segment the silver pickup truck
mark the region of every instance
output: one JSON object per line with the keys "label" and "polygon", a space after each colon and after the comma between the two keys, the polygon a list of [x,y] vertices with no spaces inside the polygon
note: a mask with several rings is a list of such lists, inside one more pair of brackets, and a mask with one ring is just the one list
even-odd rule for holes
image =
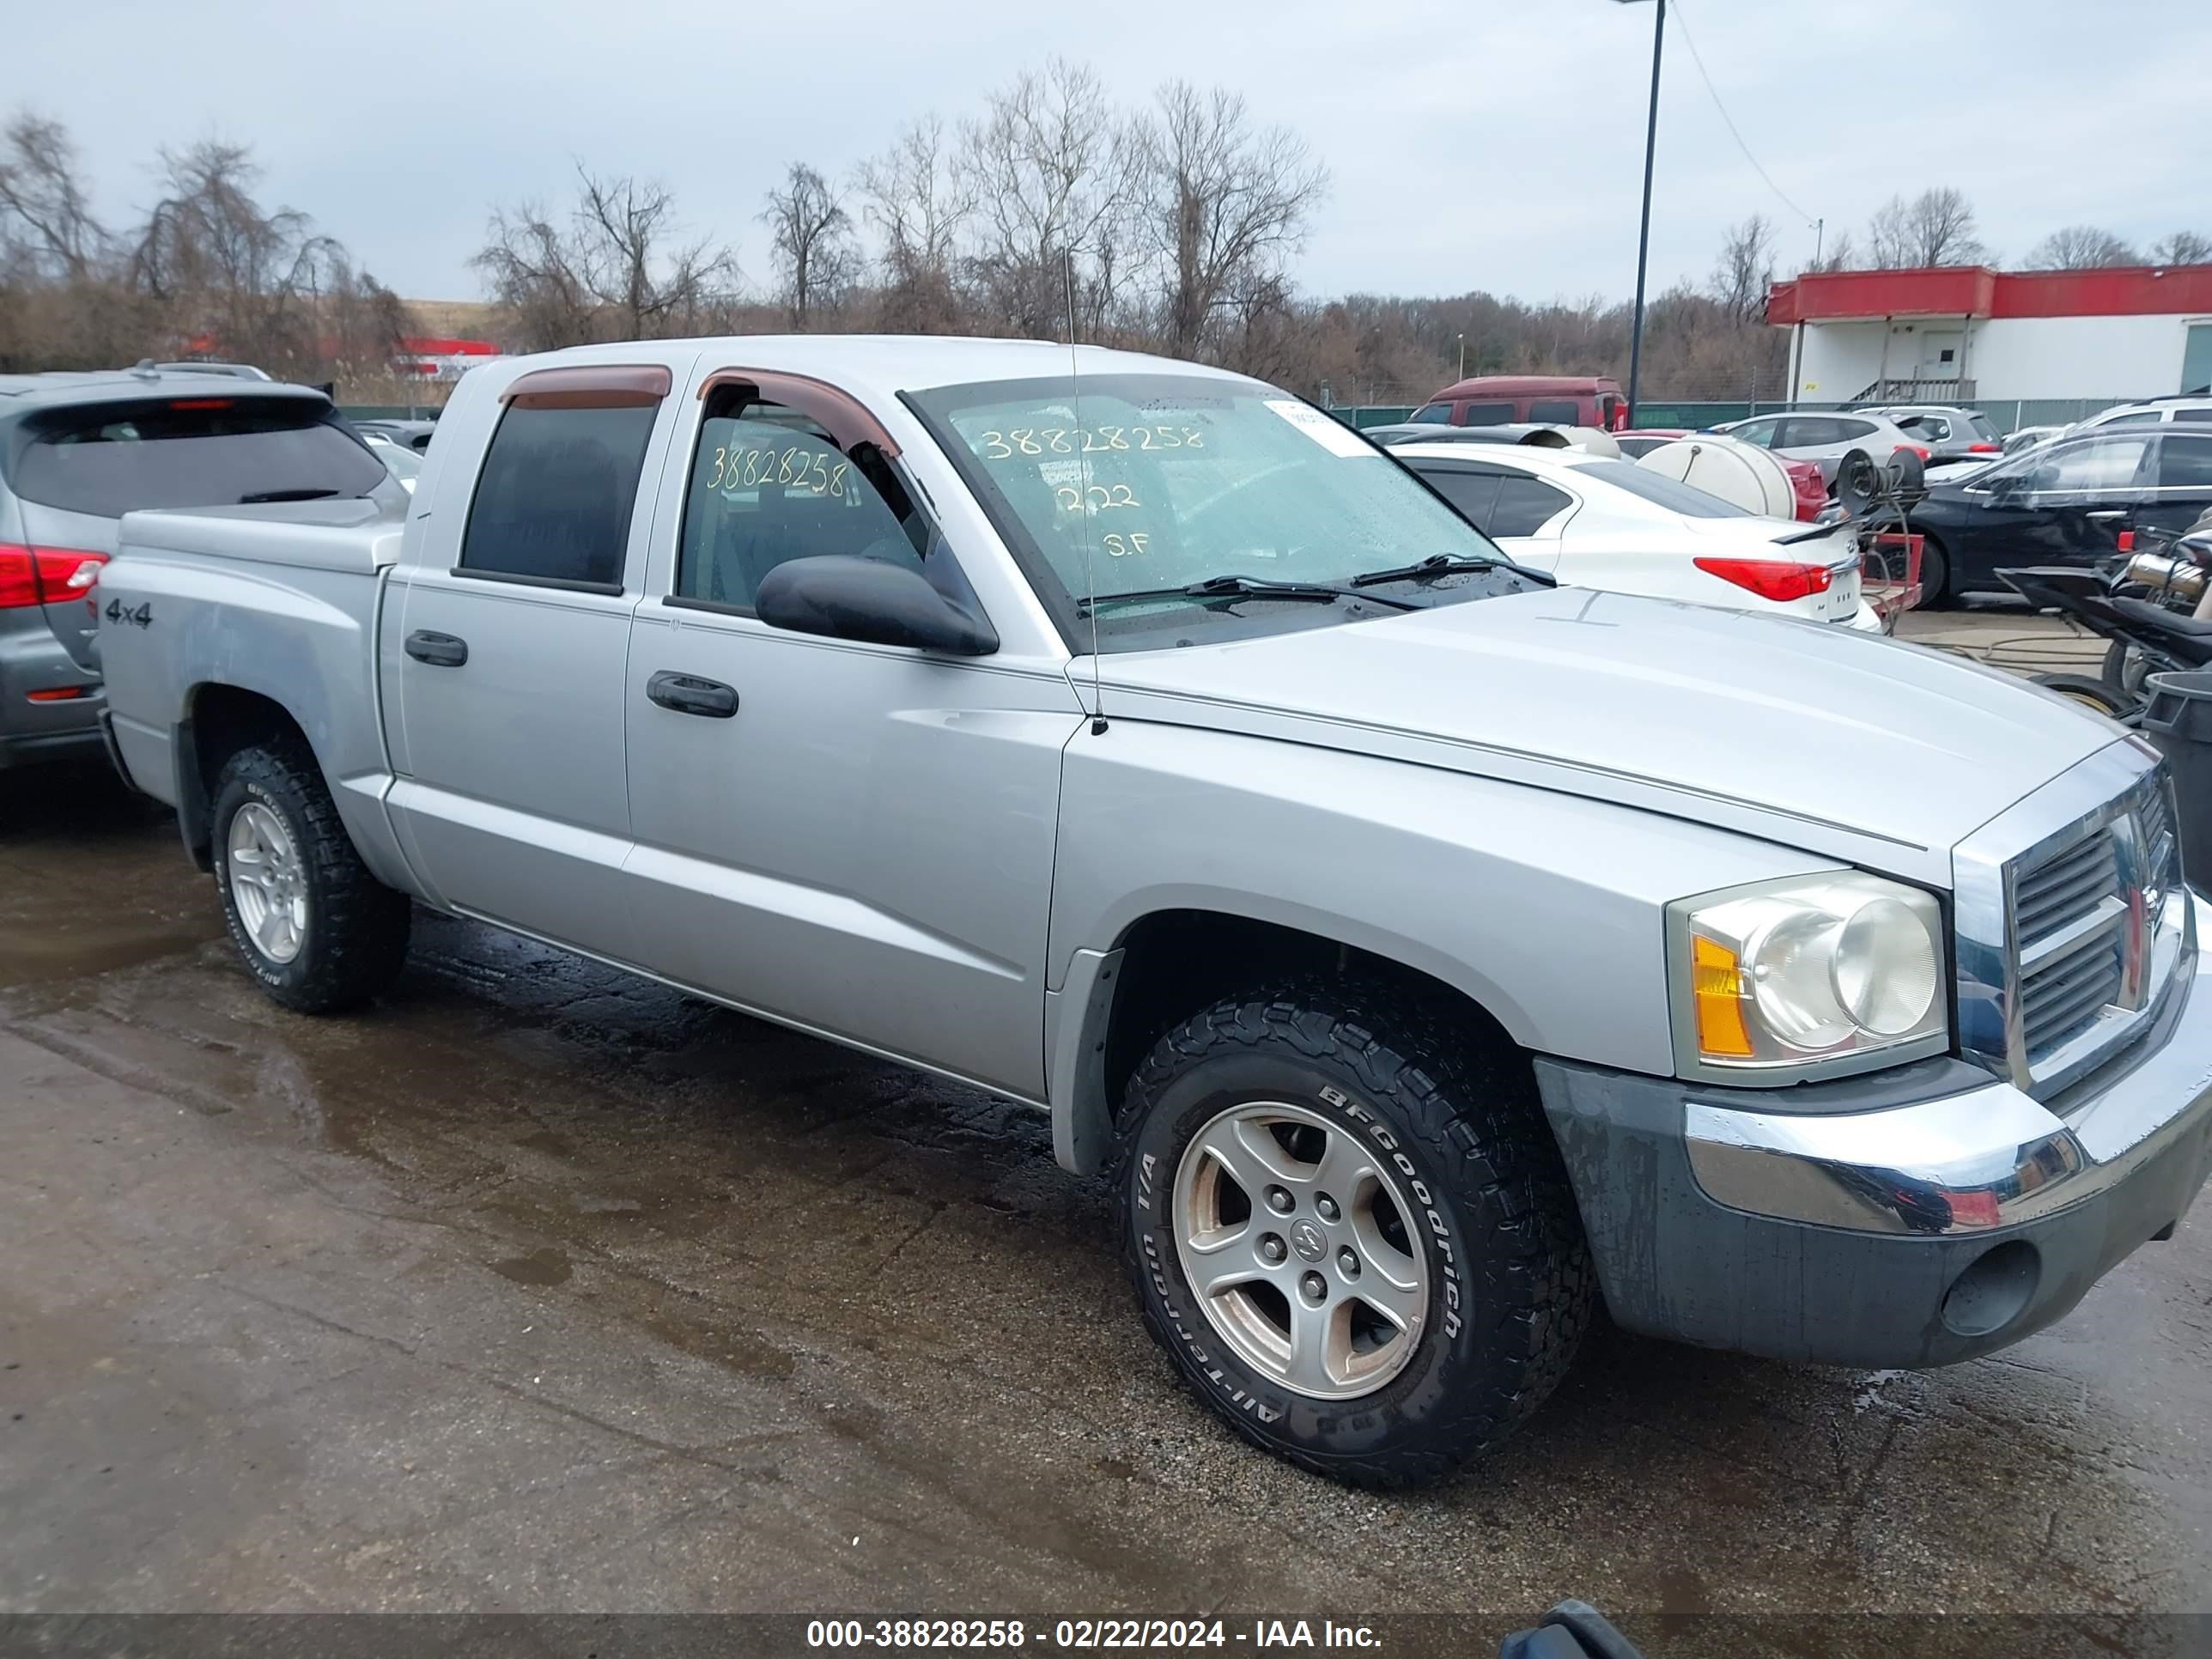
{"label": "silver pickup truck", "polygon": [[1407,470],[1320,411],[1254,380],[1146,357],[1031,343],[814,337],[617,344],[484,367],[459,384],[409,504],[329,501],[132,515],[101,584],[112,749],[129,780],[174,806],[247,967],[281,1004],[311,1013],[363,1004],[401,969],[414,902],[548,939],[762,1017],[992,1090],[1048,1113],[1060,1160],[1115,1182],[1122,1247],[1144,1318],[1197,1394],[1253,1442],[1335,1478],[1374,1484],[1431,1480],[1505,1436],[1559,1381],[1599,1298],[1630,1329],[1794,1360],[1903,1367],[1967,1359],[2047,1325],[2141,1243],[2171,1234],[2205,1177],[2212,1126],[2212,988],[2197,945],[2209,908],[2183,885],[2168,779],[2141,742],[2080,708],[1970,665],[1845,630],[1561,586],[1507,561]]}

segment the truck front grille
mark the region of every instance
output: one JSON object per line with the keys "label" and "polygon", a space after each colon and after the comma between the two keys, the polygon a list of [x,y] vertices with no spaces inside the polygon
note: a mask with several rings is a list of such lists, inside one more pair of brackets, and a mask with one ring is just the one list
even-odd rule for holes
{"label": "truck front grille", "polygon": [[[2121,773],[2101,757],[2044,792],[1996,821],[1955,854],[1961,1050],[2039,1099],[2057,1096],[2097,1067],[2143,1029],[2185,954],[2188,921],[2168,781],[2163,769]],[[2112,793],[2100,801],[2091,779],[2102,775]]]}

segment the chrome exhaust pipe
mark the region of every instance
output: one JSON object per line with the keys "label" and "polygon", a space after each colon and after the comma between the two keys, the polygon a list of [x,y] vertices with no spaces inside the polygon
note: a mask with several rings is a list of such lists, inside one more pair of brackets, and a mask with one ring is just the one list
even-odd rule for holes
{"label": "chrome exhaust pipe", "polygon": [[2212,596],[2212,584],[2208,584],[2206,569],[2189,560],[2174,558],[2151,552],[2138,552],[2130,557],[2124,569],[2124,580],[2190,601],[2200,601]]}

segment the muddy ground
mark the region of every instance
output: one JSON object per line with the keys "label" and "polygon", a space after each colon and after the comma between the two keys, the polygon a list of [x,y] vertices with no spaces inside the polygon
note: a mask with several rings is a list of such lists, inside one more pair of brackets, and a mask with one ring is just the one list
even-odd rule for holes
{"label": "muddy ground", "polygon": [[[2112,1651],[2185,1650],[2203,1631],[2152,1615],[2212,1608],[2212,1211],[2120,1267],[2062,1325],[2001,1356],[1930,1375],[1801,1370],[1600,1334],[1560,1395],[1510,1449],[1441,1492],[1386,1498],[1339,1490],[1247,1449],[1186,1396],[1139,1328],[1110,1247],[1103,1191],[1056,1168],[1041,1118],[477,927],[419,915],[412,963],[396,994],[364,1016],[313,1020],[281,1012],[254,990],[222,939],[211,884],[185,863],[172,824],[92,772],[0,780],[0,1612],[329,1609],[1467,1614],[1463,1653],[1570,1593],[1604,1605],[1658,1653],[1734,1651],[1660,1615],[1975,1612],[2035,1615]],[[1763,1625],[1759,1650],[1829,1654],[1874,1625]],[[1978,1652],[2016,1646],[1954,1621],[1863,1650]]]}

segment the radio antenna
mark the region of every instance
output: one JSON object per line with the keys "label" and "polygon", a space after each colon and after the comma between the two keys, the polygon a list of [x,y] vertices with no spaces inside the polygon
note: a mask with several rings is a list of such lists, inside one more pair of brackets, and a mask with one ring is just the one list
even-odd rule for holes
{"label": "radio antenna", "polygon": [[1097,590],[1093,564],[1093,519],[1088,501],[1091,477],[1079,390],[1079,361],[1077,343],[1078,325],[1071,246],[1062,246],[1063,279],[1067,318],[1071,372],[1070,389],[1082,482],[1079,510],[1081,514],[1085,585],[1091,634],[1093,684],[1091,734],[1103,736],[1109,727],[1103,713]]}

